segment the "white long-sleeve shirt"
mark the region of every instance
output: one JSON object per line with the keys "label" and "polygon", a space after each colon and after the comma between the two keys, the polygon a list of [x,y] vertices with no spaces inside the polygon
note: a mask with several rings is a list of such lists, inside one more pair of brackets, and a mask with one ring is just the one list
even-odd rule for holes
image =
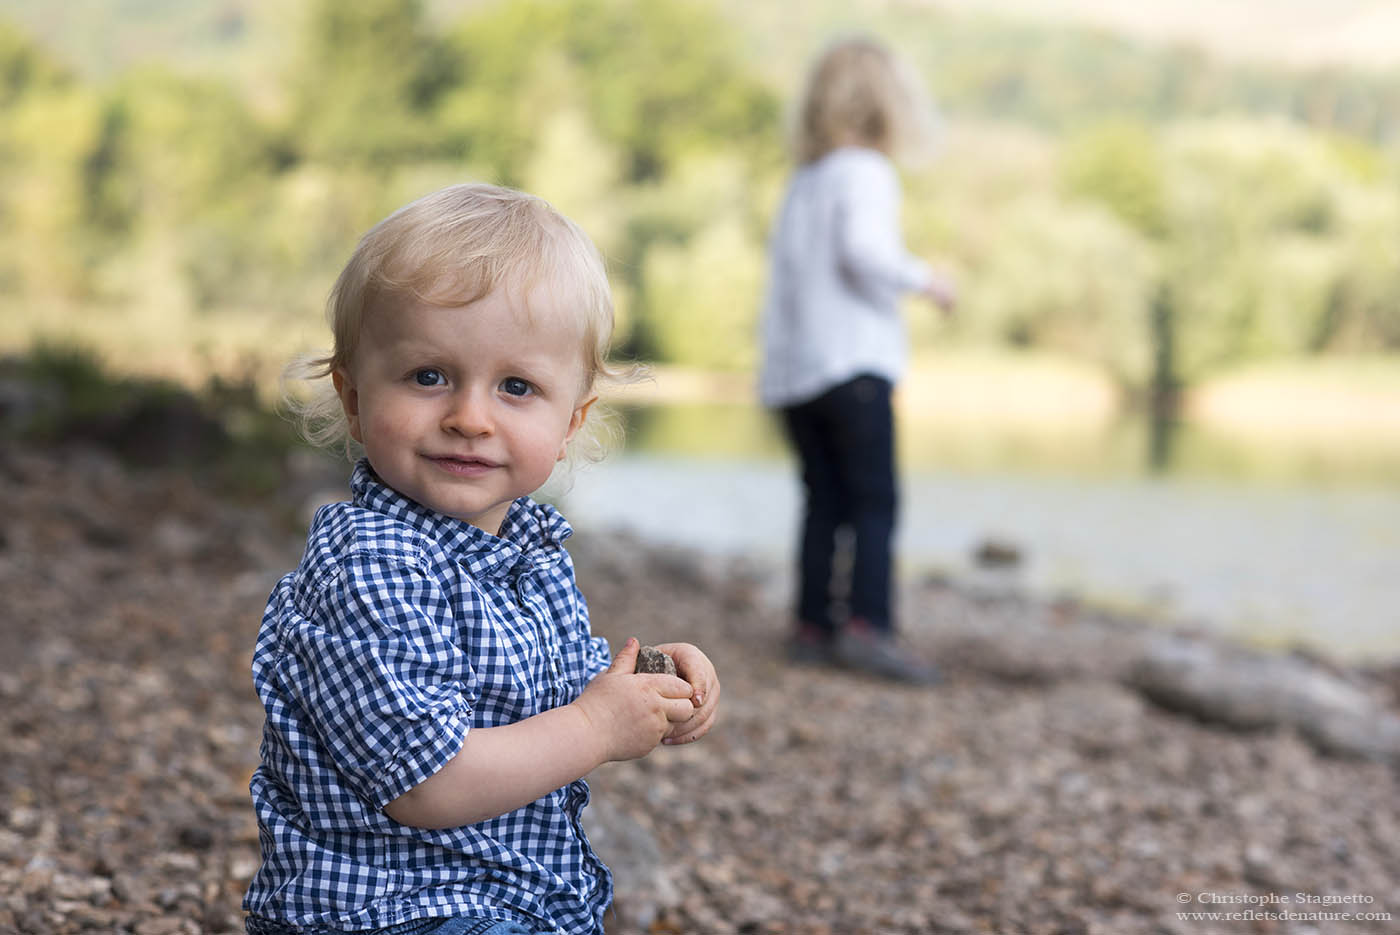
{"label": "white long-sleeve shirt", "polygon": [[907,358],[907,338],[897,303],[900,293],[925,289],[933,277],[928,265],[906,252],[900,228],[900,183],[892,163],[877,150],[844,146],[797,170],[791,180],[771,236],[769,280],[762,322],[763,355],[759,381],[759,398],[768,406],[789,406],[813,399],[832,387],[861,374],[874,374],[896,382],[902,374]]}

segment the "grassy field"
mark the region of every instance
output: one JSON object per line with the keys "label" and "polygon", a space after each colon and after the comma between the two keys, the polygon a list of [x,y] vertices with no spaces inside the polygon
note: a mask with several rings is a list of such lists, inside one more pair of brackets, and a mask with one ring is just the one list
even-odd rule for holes
{"label": "grassy field", "polygon": [[1261,363],[1218,376],[1191,392],[1186,415],[1190,420],[1263,440],[1303,437],[1352,442],[1365,441],[1400,443],[1400,357],[1364,357]]}

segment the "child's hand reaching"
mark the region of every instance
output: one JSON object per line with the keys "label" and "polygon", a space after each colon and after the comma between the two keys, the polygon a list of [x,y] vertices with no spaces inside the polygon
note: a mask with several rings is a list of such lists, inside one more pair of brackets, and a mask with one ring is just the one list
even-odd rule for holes
{"label": "child's hand reaching", "polygon": [[[603,744],[605,760],[610,761],[635,759],[646,755],[679,726],[690,723],[698,712],[692,702],[694,691],[691,684],[676,676],[657,674],[638,674],[634,672],[640,645],[636,638],[629,638],[607,669],[592,680],[574,704],[583,713]],[[680,658],[676,656],[678,671],[684,673]]]}
{"label": "child's hand reaching", "polygon": [[941,272],[935,272],[929,283],[922,291],[923,296],[934,303],[945,315],[951,314],[957,302],[957,287],[951,276]]}
{"label": "child's hand reaching", "polygon": [[720,685],[714,666],[705,654],[695,646],[687,643],[660,644],[656,648],[671,656],[676,665],[678,675],[689,683],[693,690],[690,699],[693,709],[689,718],[683,722],[674,724],[662,742],[668,745],[690,743],[704,736],[713,727],[720,695]]}

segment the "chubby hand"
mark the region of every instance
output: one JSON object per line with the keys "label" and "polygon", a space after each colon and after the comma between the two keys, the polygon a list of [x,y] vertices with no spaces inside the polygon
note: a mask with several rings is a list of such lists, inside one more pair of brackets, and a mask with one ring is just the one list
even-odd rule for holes
{"label": "chubby hand", "polygon": [[[640,645],[636,638],[629,638],[606,670],[593,679],[573,704],[582,712],[603,743],[605,759],[609,761],[633,759],[645,756],[677,727],[692,722],[696,712],[692,684],[679,677],[661,674],[638,674],[634,672]],[[679,672],[685,672],[678,657],[676,661]]]}
{"label": "chubby hand", "polygon": [[671,656],[676,665],[678,675],[693,688],[689,699],[694,709],[685,721],[673,725],[662,742],[668,745],[690,743],[704,736],[714,726],[721,688],[714,666],[705,654],[696,646],[686,643],[659,644],[656,648]]}

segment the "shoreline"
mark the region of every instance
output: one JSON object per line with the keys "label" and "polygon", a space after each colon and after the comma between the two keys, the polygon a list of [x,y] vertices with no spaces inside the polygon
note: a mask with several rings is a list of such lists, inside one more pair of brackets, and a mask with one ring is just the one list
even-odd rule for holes
{"label": "shoreline", "polygon": [[[934,574],[987,587],[1018,589],[1045,602],[1069,598],[1104,609],[1221,633],[1248,645],[1284,648],[1299,643],[1342,659],[1400,657],[1395,629],[1396,580],[1386,574],[1391,558],[1375,535],[1394,535],[1392,523],[1400,523],[1400,501],[1390,491],[1259,488],[1147,477],[1103,479],[1077,477],[941,471],[908,473],[902,484],[903,507],[895,551],[906,579]],[[579,531],[625,529],[657,543],[758,558],[786,578],[800,511],[800,491],[790,462],[642,455],[611,458],[580,472],[559,503]]]}

